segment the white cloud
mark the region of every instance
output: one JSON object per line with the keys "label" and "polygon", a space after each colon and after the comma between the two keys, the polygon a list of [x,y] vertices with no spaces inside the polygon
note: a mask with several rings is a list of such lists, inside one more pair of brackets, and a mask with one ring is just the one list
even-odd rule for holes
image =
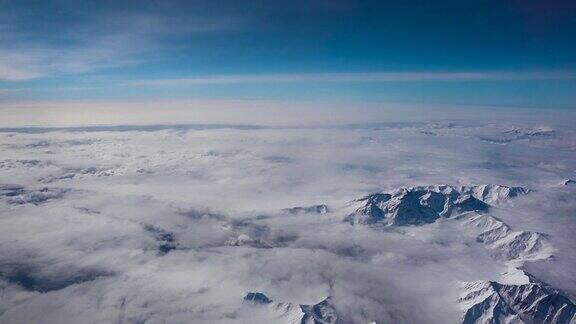
{"label": "white cloud", "polygon": [[19,81],[32,79],[41,76],[38,73],[24,70],[17,68],[12,67],[6,64],[2,64],[0,67],[0,81]]}
{"label": "white cloud", "polygon": [[[508,269],[453,220],[417,227],[378,230],[341,223],[347,208],[340,209],[347,201],[378,190],[388,190],[401,185],[495,183],[527,186],[537,191],[493,212],[515,229],[536,230],[549,234],[556,251],[554,261],[530,265],[541,278],[574,294],[573,216],[576,206],[571,198],[572,189],[553,187],[563,178],[572,177],[576,169],[573,142],[576,137],[573,128],[550,123],[553,135],[511,138],[506,131],[518,126],[529,128],[535,125],[506,121],[485,123],[468,121],[438,123],[384,124],[364,127],[243,129],[230,127],[144,131],[61,131],[37,133],[0,133],[0,183],[20,184],[25,188],[56,187],[70,189],[63,196],[34,205],[14,205],[0,198],[0,233],[1,279],[0,322],[13,322],[152,321],[213,323],[270,322],[272,314],[242,304],[242,296],[249,291],[262,291],[275,300],[306,304],[315,303],[331,293],[344,317],[359,322],[370,320],[414,323],[457,322],[462,313],[455,300],[460,296],[458,281],[497,278]],[[327,203],[334,211],[325,215],[306,214],[286,215],[278,211],[282,208]],[[277,247],[226,246],[226,241],[241,234],[264,240]],[[172,236],[176,249],[163,254],[160,247],[170,240]],[[486,137],[511,139],[503,144],[482,140]]]}

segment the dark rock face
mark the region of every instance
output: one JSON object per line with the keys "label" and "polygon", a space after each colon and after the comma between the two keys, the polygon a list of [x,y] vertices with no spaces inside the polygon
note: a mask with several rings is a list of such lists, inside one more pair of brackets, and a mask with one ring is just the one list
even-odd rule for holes
{"label": "dark rock face", "polygon": [[458,198],[454,203],[454,207],[455,207],[458,213],[462,213],[471,211],[484,212],[488,211],[489,205],[482,201],[472,196],[467,194],[468,195],[463,195]]}
{"label": "dark rock face", "polygon": [[245,302],[246,301],[252,302],[256,304],[268,304],[272,303],[272,300],[268,298],[265,294],[258,292],[248,292],[244,298]]}
{"label": "dark rock face", "polygon": [[354,201],[358,206],[354,212],[345,218],[345,221],[354,225],[358,224],[365,225],[377,224],[402,226],[407,225],[417,225],[435,222],[439,218],[472,211],[480,213],[487,212],[490,206],[499,204],[519,195],[528,193],[527,189],[519,187],[510,187],[494,185],[459,187],[442,185],[438,186],[426,186],[402,188],[398,189],[392,193],[376,193]]}

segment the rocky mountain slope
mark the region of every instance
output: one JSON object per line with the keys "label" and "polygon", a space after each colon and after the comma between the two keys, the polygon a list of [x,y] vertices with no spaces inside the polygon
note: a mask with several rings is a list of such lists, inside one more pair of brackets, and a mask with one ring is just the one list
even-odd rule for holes
{"label": "rocky mountain slope", "polygon": [[490,215],[467,214],[462,216],[466,221],[465,226],[470,227],[478,231],[477,241],[485,244],[488,249],[490,249],[495,257],[507,261],[518,261],[541,260],[549,258],[552,254],[553,249],[549,242],[547,234],[529,231],[514,231],[506,224],[502,221]]}
{"label": "rocky mountain slope", "polygon": [[262,293],[258,292],[248,292],[244,298],[244,301],[255,306],[269,307],[283,322],[293,324],[344,324],[332,302],[332,298],[328,297],[318,303],[311,305],[301,305],[291,303],[275,302]]}
{"label": "rocky mountain slope", "polygon": [[464,287],[465,294],[460,301],[466,309],[463,321],[464,324],[481,323],[544,323],[551,324],[576,323],[576,306],[566,295],[529,275],[527,275],[528,279],[525,284],[504,284],[493,281],[478,281],[466,283]]}
{"label": "rocky mountain slope", "polygon": [[353,201],[352,205],[356,207],[355,211],[346,217],[345,221],[355,225],[360,224],[364,225],[377,224],[388,226],[393,225],[401,226],[406,225],[415,225],[431,223],[442,217],[448,217],[471,211],[480,212],[486,212],[491,206],[495,206],[504,202],[511,198],[528,193],[528,189],[520,187],[510,187],[498,185],[463,186],[438,185],[432,186],[402,187],[390,193],[376,193]]}
{"label": "rocky mountain slope", "polygon": [[[353,201],[351,206],[356,209],[343,220],[353,225],[388,226],[426,225],[442,218],[461,221],[465,231],[473,233],[477,242],[484,244],[494,258],[509,263],[513,266],[520,266],[523,262],[549,259],[554,250],[546,234],[532,231],[514,230],[503,221],[486,213],[492,208],[503,204],[516,197],[530,193],[530,189],[497,185],[461,186],[438,185],[401,188],[389,193],[376,193]],[[576,307],[567,295],[526,273],[526,282],[521,284],[506,284],[493,281],[478,281],[465,283],[464,288],[465,293],[460,302],[464,309],[463,323],[576,323]]]}

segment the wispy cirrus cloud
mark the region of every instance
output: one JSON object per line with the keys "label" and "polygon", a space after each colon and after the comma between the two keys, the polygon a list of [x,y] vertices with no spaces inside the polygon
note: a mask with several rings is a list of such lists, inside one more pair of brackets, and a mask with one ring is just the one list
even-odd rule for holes
{"label": "wispy cirrus cloud", "polygon": [[31,71],[18,67],[13,67],[8,65],[4,63],[4,64],[0,62],[0,81],[19,81],[32,79],[38,77],[39,75],[37,72]]}
{"label": "wispy cirrus cloud", "polygon": [[183,78],[157,79],[148,79],[128,81],[124,84],[135,86],[160,86],[238,84],[251,83],[289,83],[312,82],[400,82],[423,81],[504,81],[509,80],[513,81],[534,80],[571,80],[576,79],[576,72],[568,71],[522,72],[428,72],[369,72],[347,73],[308,73],[286,74],[243,74],[198,76]]}
{"label": "wispy cirrus cloud", "polygon": [[7,1],[0,16],[0,81],[16,82],[49,77],[97,72],[105,69],[123,67],[155,61],[179,47],[169,39],[186,36],[188,37],[239,28],[242,17],[232,16],[227,13],[218,14],[214,13],[208,14],[199,9],[193,12],[187,12],[173,5],[157,6],[143,4],[138,6],[126,6],[120,4],[112,6],[97,6],[81,1],[76,4],[69,3],[41,6],[20,4],[17,2]]}

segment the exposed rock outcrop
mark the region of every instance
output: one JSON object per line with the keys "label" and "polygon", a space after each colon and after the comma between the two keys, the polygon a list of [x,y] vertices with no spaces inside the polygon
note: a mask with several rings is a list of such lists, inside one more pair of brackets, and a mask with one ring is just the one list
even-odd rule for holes
{"label": "exposed rock outcrop", "polygon": [[375,224],[400,226],[407,225],[417,225],[435,222],[438,218],[446,217],[471,211],[482,213],[488,211],[489,207],[501,204],[510,199],[528,193],[530,190],[520,187],[510,187],[498,185],[464,186],[460,187],[445,185],[437,186],[423,186],[400,188],[391,193],[377,193],[356,200],[351,203],[357,207],[355,211],[346,217],[345,221],[354,225],[358,224],[367,225]]}

